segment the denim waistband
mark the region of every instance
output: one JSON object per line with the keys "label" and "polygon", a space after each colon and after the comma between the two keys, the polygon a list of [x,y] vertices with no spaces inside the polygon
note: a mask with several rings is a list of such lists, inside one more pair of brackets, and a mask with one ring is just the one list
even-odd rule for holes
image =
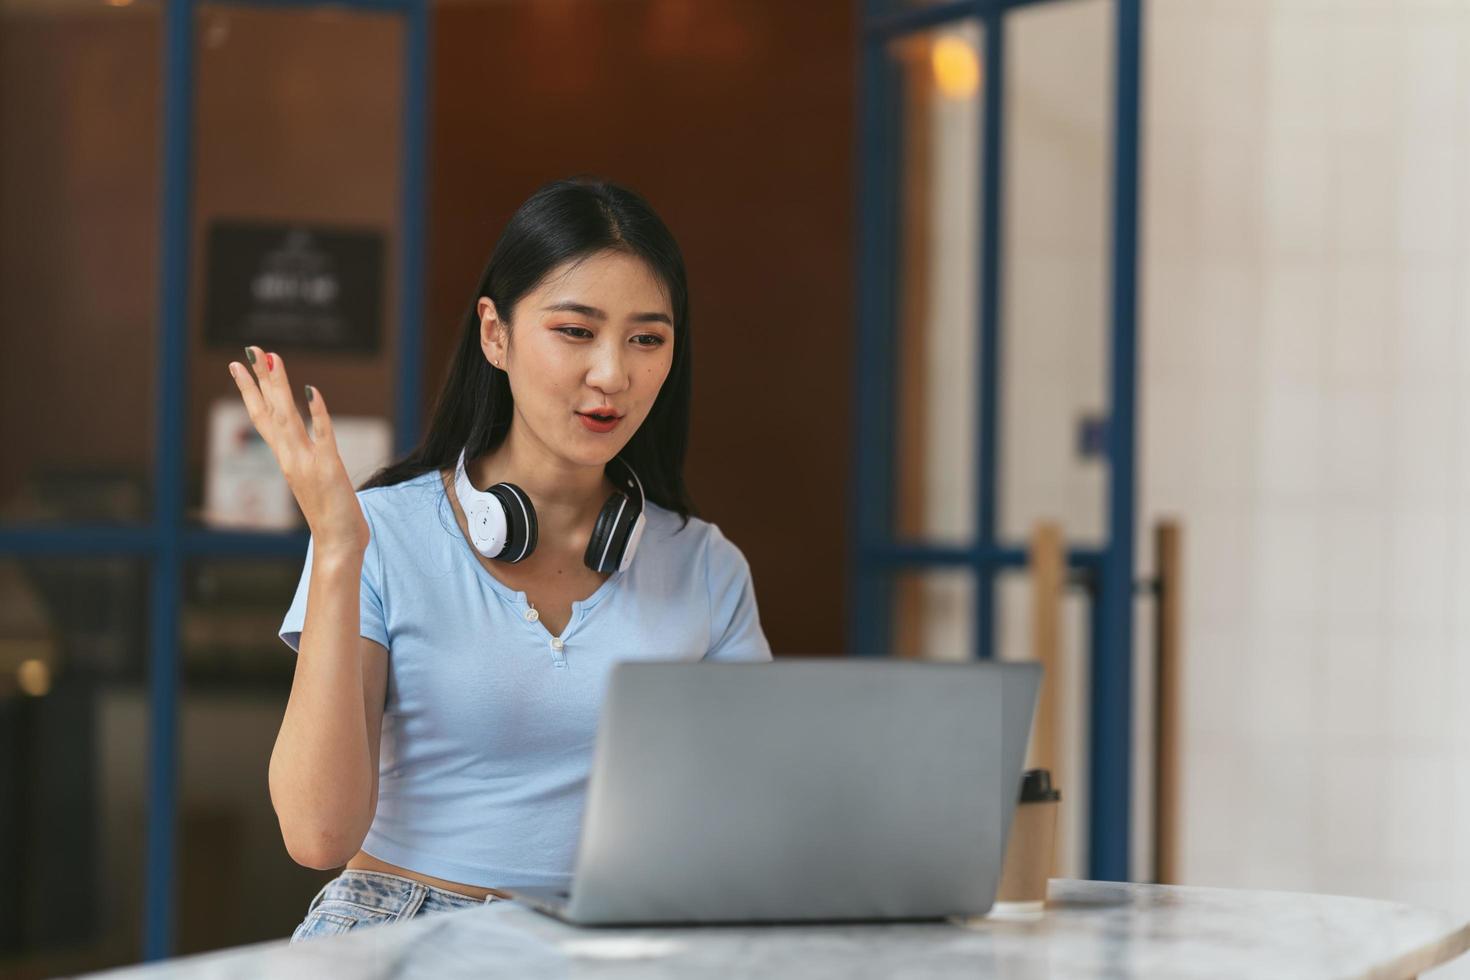
{"label": "denim waistband", "polygon": [[433,886],[405,876],[370,869],[344,869],[340,875],[321,890],[335,883],[339,890],[355,891],[359,889],[366,891],[374,887],[367,882],[351,880],[357,876],[366,876],[380,880],[378,887],[388,887],[390,892],[397,893],[403,900],[407,900],[415,889],[422,889],[446,899],[469,904],[488,904],[503,899],[499,896],[492,894],[486,896],[483,901],[472,896]]}

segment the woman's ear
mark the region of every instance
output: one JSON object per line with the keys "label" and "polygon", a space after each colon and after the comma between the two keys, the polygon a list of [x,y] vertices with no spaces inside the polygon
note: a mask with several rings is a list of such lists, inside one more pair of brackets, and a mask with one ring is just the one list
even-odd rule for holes
{"label": "woman's ear", "polygon": [[480,334],[482,350],[487,358],[494,366],[505,369],[507,341],[506,330],[498,315],[494,302],[487,297],[481,297],[477,304],[477,314],[480,320]]}

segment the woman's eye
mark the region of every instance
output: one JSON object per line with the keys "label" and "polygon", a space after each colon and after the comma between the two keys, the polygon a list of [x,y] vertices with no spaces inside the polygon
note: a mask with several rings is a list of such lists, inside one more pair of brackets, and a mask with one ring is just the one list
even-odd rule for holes
{"label": "woman's eye", "polygon": [[[583,327],[568,325],[553,327],[554,331],[575,339],[587,339],[593,336],[591,331]],[[665,343],[664,338],[655,334],[637,335],[634,339],[636,346],[642,346],[648,348],[655,348]]]}

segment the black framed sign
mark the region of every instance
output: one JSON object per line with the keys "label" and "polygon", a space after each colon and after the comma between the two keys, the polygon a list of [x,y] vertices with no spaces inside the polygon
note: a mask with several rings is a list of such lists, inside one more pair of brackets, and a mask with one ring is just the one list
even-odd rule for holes
{"label": "black framed sign", "polygon": [[205,339],[210,346],[255,346],[376,353],[381,345],[384,234],[378,231],[309,225],[216,220],[209,223],[206,246]]}

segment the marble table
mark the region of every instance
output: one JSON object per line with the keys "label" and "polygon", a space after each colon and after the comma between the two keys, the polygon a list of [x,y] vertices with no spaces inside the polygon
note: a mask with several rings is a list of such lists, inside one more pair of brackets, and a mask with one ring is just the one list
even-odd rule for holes
{"label": "marble table", "polygon": [[367,977],[568,977],[729,978],[733,977],[934,978],[1204,977],[1409,978],[1470,949],[1470,923],[1460,917],[1384,901],[1313,894],[1053,879],[1044,913],[928,923],[589,929],[571,927],[511,902],[501,902],[289,945],[286,939],[112,971],[107,976],[146,978]]}

